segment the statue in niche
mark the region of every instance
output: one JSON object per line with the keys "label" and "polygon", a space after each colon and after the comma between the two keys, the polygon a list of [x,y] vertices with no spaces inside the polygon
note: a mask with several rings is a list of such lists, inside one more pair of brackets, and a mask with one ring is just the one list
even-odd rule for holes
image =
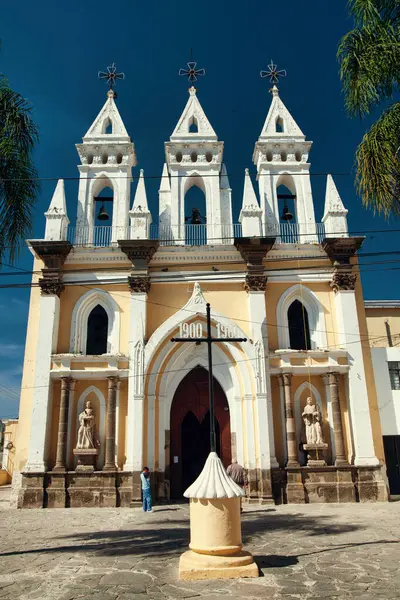
{"label": "statue in niche", "polygon": [[79,415],[79,426],[77,438],[77,442],[76,449],[95,449],[95,437],[94,433],[95,423],[95,418],[93,409],[90,401],[86,401],[85,408]]}
{"label": "statue in niche", "polygon": [[304,426],[306,444],[315,444],[319,445],[324,443],[322,431],[322,415],[319,406],[313,402],[312,398],[308,396],[302,415]]}

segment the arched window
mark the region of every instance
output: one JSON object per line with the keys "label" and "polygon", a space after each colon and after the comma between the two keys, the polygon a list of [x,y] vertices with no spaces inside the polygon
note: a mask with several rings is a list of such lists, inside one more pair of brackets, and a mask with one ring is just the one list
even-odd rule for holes
{"label": "arched window", "polygon": [[279,133],[283,133],[284,131],[284,122],[283,120],[279,115],[276,120],[276,132]]}
{"label": "arched window", "polygon": [[196,118],[196,117],[193,116],[189,121],[189,133],[198,133],[198,122]]}
{"label": "arched window", "polygon": [[112,123],[111,119],[108,117],[104,120],[102,130],[103,134],[112,134],[113,130]]}
{"label": "arched window", "polygon": [[89,314],[87,328],[87,334],[86,355],[99,355],[107,353],[108,327],[108,317],[106,311],[101,305],[97,305]]}
{"label": "arched window", "polygon": [[308,315],[307,311],[303,304],[297,299],[293,301],[288,310],[288,325],[289,329],[290,349],[307,350],[311,349],[310,333]]}

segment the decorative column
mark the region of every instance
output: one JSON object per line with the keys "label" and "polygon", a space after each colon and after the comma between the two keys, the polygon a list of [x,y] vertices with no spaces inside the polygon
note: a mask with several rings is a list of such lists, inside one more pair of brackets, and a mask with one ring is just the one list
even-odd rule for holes
{"label": "decorative column", "polygon": [[105,459],[105,463],[102,471],[117,471],[117,467],[115,463],[115,441],[116,419],[116,404],[118,385],[118,377],[108,377],[108,397],[107,404],[106,427]]}
{"label": "decorative column", "polygon": [[284,392],[285,411],[286,433],[286,440],[288,460],[286,466],[289,467],[299,467],[297,442],[296,437],[295,420],[293,411],[291,395],[291,379],[292,375],[289,373],[281,373],[282,381]]}
{"label": "decorative column", "polygon": [[332,408],[332,416],[334,433],[336,458],[335,461],[335,466],[347,465],[349,464],[346,458],[345,453],[343,431],[339,398],[338,381],[338,373],[331,373],[328,375],[329,381],[330,393],[330,397]]}
{"label": "decorative column", "polygon": [[331,460],[333,465],[335,462],[336,456],[335,435],[334,431],[333,414],[331,398],[329,374],[322,374],[321,377],[324,385],[325,391],[325,396],[327,411],[327,417],[329,429],[329,438],[331,450]]}
{"label": "decorative column", "polygon": [[357,275],[352,272],[352,265],[350,260],[362,244],[363,238],[326,238],[323,243],[324,248],[335,267],[332,280],[330,284],[335,294],[334,299],[336,314],[336,326],[339,344],[348,351],[350,367],[348,378],[349,384],[349,404],[354,450],[354,465],[359,466],[374,466],[379,464],[374,449],[367,383],[357,308],[355,291]]}
{"label": "decorative column", "polygon": [[[128,284],[131,291],[130,306],[129,355],[128,407],[126,439],[127,439],[126,460],[123,470],[132,473],[132,487],[126,493],[124,505],[140,502],[141,494],[140,474],[143,467],[143,434],[144,412],[144,358],[145,336],[147,317],[147,296],[150,289],[150,278],[148,274],[148,265],[158,246],[158,242],[151,240],[131,240],[119,242],[121,249],[128,257],[132,264],[132,271],[128,278]],[[121,502],[122,506],[122,492],[120,488]]]}
{"label": "decorative column", "polygon": [[68,424],[69,400],[71,378],[65,377],[61,377],[61,392],[59,413],[58,432],[57,442],[56,461],[53,471],[58,472],[66,472],[66,454],[67,446]]}
{"label": "decorative column", "polygon": [[[259,492],[264,500],[272,500],[272,486],[271,469],[279,466],[276,460],[273,423],[272,396],[268,354],[268,336],[266,310],[266,292],[267,277],[264,273],[264,258],[273,245],[274,238],[246,238],[238,240],[235,244],[247,265],[247,272],[244,287],[248,295],[248,303],[249,319],[251,323],[251,338],[254,344],[255,360],[253,364],[256,382],[256,402],[258,433],[258,445],[256,449],[256,455],[261,472],[257,475],[260,481]],[[251,186],[249,178],[247,183]]]}
{"label": "decorative column", "polygon": [[44,262],[45,266],[42,270],[43,277],[38,280],[41,292],[38,320],[39,319],[36,357],[35,366],[34,387],[32,397],[32,410],[30,426],[30,436],[28,450],[28,459],[22,472],[28,473],[42,473],[47,470],[46,451],[47,433],[51,415],[51,405],[50,401],[51,389],[50,373],[51,365],[51,357],[57,350],[60,302],[59,296],[64,288],[62,272],[62,266],[72,246],[68,241],[30,241],[31,245],[37,256]]}

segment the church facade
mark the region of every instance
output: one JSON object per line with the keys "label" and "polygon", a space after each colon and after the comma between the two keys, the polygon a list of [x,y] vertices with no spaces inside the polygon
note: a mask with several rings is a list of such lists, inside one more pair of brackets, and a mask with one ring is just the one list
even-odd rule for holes
{"label": "church facade", "polygon": [[[165,147],[165,162],[159,190],[159,215],[154,224],[148,205],[144,175],[141,170],[131,208],[130,194],[132,171],[136,166],[136,149],[126,130],[111,90],[101,111],[77,148],[80,174],[76,227],[69,225],[63,181],[58,182],[47,213],[44,239],[28,240],[34,262],[13,482],[15,504],[22,507],[130,506],[140,501],[139,474],[145,464],[151,469],[154,497],[160,502],[179,499],[201,469],[209,450],[208,361],[206,344],[171,342],[172,337],[205,335],[206,304],[210,302],[213,337],[243,337],[246,342],[216,342],[212,352],[217,450],[226,468],[235,459],[247,469],[249,483],[246,492],[249,502],[324,502],[379,501],[387,499],[382,437],[361,284],[357,274],[357,252],[364,239],[348,235],[346,211],[331,176],[327,180],[325,208],[321,223],[315,217],[308,158],[311,145],[273,87],[271,105],[253,154],[258,191],[246,169],[240,223],[233,223],[230,185],[223,159],[224,145],[213,129],[192,86],[185,109]],[[185,197],[192,185],[201,189],[205,197],[206,219],[194,210],[189,224],[185,210]],[[99,218],[112,210],[111,225],[103,226],[96,216],[101,203]]]}

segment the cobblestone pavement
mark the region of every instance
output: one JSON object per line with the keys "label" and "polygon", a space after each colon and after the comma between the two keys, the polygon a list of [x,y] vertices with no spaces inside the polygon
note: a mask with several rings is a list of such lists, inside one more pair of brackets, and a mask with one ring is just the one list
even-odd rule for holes
{"label": "cobblestone pavement", "polygon": [[221,600],[225,598],[263,599],[296,598],[304,599],[351,598],[400,598],[400,502],[370,505],[298,505],[245,509],[243,516],[243,538],[247,549],[253,553],[259,566],[261,577],[251,580],[222,580],[202,582],[178,582],[177,574],[179,556],[187,547],[189,535],[188,505],[157,507],[153,513],[144,514],[138,509],[0,510],[0,600],[16,599],[73,600],[80,598],[103,600],[163,600],[199,597],[199,600]]}

